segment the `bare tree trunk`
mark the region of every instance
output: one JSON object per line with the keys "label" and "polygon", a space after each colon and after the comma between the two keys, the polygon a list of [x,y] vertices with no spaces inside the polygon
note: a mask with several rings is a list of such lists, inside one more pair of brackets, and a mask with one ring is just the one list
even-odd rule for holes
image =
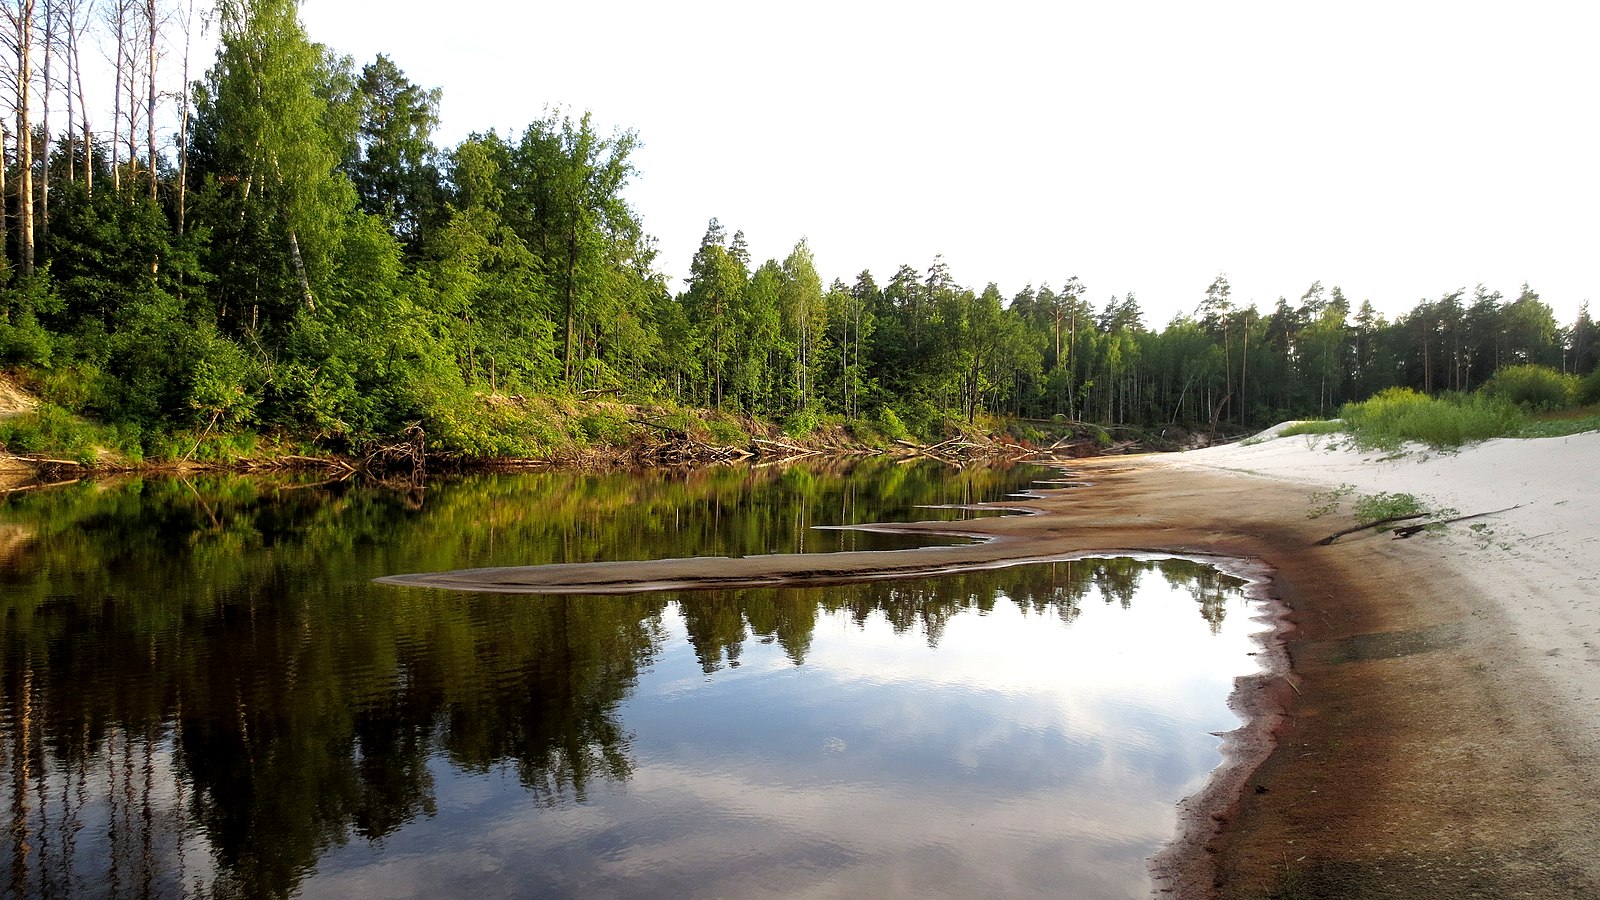
{"label": "bare tree trunk", "polygon": [[288,235],[292,262],[301,288],[302,298],[308,310],[315,311],[316,307],[307,272],[295,229],[289,228]]}
{"label": "bare tree trunk", "polygon": [[95,0],[89,0],[88,4],[82,7],[82,16],[78,17],[79,7],[76,2],[70,7],[73,17],[69,23],[71,44],[70,51],[73,84],[69,86],[69,94],[75,90],[81,123],[81,139],[84,156],[86,194],[91,197],[93,192],[94,161],[93,136],[90,129],[89,108],[85,101],[85,94],[83,86],[80,44],[83,33],[88,27]]}
{"label": "bare tree trunk", "polygon": [[77,88],[79,104],[82,118],[82,140],[85,163],[85,185],[86,195],[92,198],[94,182],[94,147],[93,136],[90,126],[87,107],[84,103],[84,99],[80,71],[77,76],[78,80]]}
{"label": "bare tree trunk", "polygon": [[1243,345],[1241,365],[1240,400],[1239,419],[1241,426],[1245,424],[1245,418],[1247,406],[1248,339],[1250,324],[1247,312],[1243,320]]}
{"label": "bare tree trunk", "polygon": [[32,275],[34,267],[34,212],[32,132],[30,116],[31,97],[33,20],[35,7],[35,0],[16,0],[17,52],[16,86],[17,114],[16,156],[19,173],[18,190],[19,254],[19,270],[23,276]]}
{"label": "bare tree trunk", "polygon": [[41,170],[39,223],[39,242],[48,240],[49,223],[50,151],[52,139],[49,114],[52,85],[50,74],[51,62],[55,52],[55,21],[56,5],[55,0],[45,0],[45,17],[44,50],[42,74],[42,98],[41,123],[43,135],[42,148],[43,163]]}
{"label": "bare tree trunk", "polygon": [[110,160],[114,191],[120,192],[121,184],[119,161],[122,93],[121,89],[125,66],[126,44],[126,11],[125,0],[114,0],[116,5],[111,17],[117,45],[113,86],[114,107],[113,112],[113,132],[111,138],[112,156]]}
{"label": "bare tree trunk", "polygon": [[[126,136],[130,191],[135,189],[138,172],[138,162],[137,158],[139,102],[138,98],[139,66],[140,61],[137,54],[137,45],[130,47],[127,56],[126,81],[124,85],[127,96],[127,123]],[[136,10],[137,0],[122,0]],[[131,26],[137,26],[137,20],[131,15],[127,17]],[[138,34],[136,29],[129,34],[130,39]]]}
{"label": "bare tree trunk", "polygon": [[[8,212],[5,201],[6,193],[6,167],[3,163],[3,149],[6,137],[4,125],[0,122],[0,274],[10,275],[2,270],[6,249],[9,245],[8,238]],[[6,279],[0,279],[0,286],[4,285]]]}
{"label": "bare tree trunk", "polygon": [[189,148],[190,85],[189,70],[193,23],[194,1],[190,0],[184,27],[185,39],[179,137],[178,193],[177,212],[177,232],[180,237],[185,234],[186,206],[186,194]]}
{"label": "bare tree trunk", "polygon": [[73,8],[69,5],[66,10],[68,18],[65,24],[67,31],[64,59],[67,69],[63,90],[66,100],[67,130],[66,176],[69,183],[75,180],[76,174],[75,156],[76,152],[73,134],[76,110],[74,104],[74,78],[76,62],[76,34],[74,30]]}
{"label": "bare tree trunk", "polygon": [[146,49],[147,57],[148,93],[147,99],[146,122],[149,172],[149,199],[154,202],[157,198],[158,188],[157,149],[156,144],[157,66],[158,62],[157,53],[158,20],[156,0],[146,0],[145,11],[148,39]]}

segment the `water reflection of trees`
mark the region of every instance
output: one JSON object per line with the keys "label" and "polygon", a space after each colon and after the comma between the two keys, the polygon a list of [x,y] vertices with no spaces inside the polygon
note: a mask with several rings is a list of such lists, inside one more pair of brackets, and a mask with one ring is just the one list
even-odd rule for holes
{"label": "water reflection of trees", "polygon": [[[0,863],[0,880],[19,896],[60,893],[177,894],[201,884],[206,894],[282,896],[291,893],[327,850],[352,840],[377,841],[436,811],[435,759],[467,772],[508,771],[542,804],[583,802],[594,783],[631,776],[630,737],[617,711],[664,642],[672,603],[705,673],[736,665],[749,641],[777,644],[795,665],[804,663],[821,616],[844,613],[860,624],[876,617],[936,645],[952,618],[1004,604],[1070,624],[1092,595],[1127,604],[1141,575],[1154,569],[1192,592],[1208,620],[1219,624],[1236,582],[1184,561],[1066,562],[930,579],[827,587],[611,598],[486,598],[372,586],[369,577],[409,568],[449,568],[466,548],[488,540],[533,547],[551,528],[526,490],[491,477],[433,491],[420,511],[396,494],[350,487],[309,489],[238,479],[136,482],[32,497],[3,509],[27,540],[11,542],[0,566],[0,789],[12,851]],[[662,516],[662,506],[637,485],[588,526],[625,532],[629,515]],[[787,492],[800,478],[741,473],[740,478],[780,478]],[[614,489],[590,486],[591,501],[604,503]],[[834,484],[821,493],[832,502],[848,492]],[[707,477],[714,495],[730,475]],[[672,491],[693,493],[691,477]]]}

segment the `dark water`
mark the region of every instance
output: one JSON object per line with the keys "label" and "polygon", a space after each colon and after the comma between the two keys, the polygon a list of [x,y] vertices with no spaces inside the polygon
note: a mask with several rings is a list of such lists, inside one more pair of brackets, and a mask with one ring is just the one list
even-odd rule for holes
{"label": "dark water", "polygon": [[1185,560],[1061,562],[924,580],[809,589],[569,598],[450,594],[369,584],[380,573],[516,563],[870,547],[854,532],[814,532],[808,525],[921,518],[910,506],[1005,499],[1041,473],[872,464],[855,469],[718,470],[689,476],[484,476],[431,486],[422,494],[343,484],[155,480],[15,497],[0,506],[0,826],[6,833],[0,896],[566,896],[570,897],[1143,896],[1145,858],[1173,833],[1175,801],[1197,788],[1217,759],[1212,732],[1236,726],[1224,703],[1233,676],[1252,670],[1249,611],[1238,580]]}

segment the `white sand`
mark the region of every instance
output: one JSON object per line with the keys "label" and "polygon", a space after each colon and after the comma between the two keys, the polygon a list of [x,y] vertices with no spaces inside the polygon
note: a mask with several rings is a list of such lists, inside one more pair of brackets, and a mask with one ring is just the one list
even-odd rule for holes
{"label": "white sand", "polygon": [[[1409,493],[1432,509],[1452,508],[1463,516],[1521,505],[1513,511],[1449,526],[1444,533],[1412,537],[1472,580],[1504,613],[1513,630],[1505,639],[1520,643],[1524,656],[1545,679],[1549,698],[1566,712],[1578,736],[1600,745],[1600,607],[1600,433],[1534,440],[1493,440],[1449,454],[1416,449],[1400,458],[1352,450],[1343,436],[1270,437],[1262,440],[1173,455],[1170,463],[1332,488],[1351,484],[1356,494]],[[1352,521],[1347,513],[1328,517],[1330,533]]]}

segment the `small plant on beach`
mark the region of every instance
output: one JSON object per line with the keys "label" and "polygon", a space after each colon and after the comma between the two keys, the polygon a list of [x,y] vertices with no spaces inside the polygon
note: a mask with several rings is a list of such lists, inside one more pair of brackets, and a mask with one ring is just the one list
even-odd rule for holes
{"label": "small plant on beach", "polygon": [[1348,484],[1342,484],[1337,487],[1312,493],[1309,499],[1312,505],[1308,513],[1308,518],[1315,519],[1328,515],[1336,511],[1343,499],[1353,493],[1355,486]]}
{"label": "small plant on beach", "polygon": [[[1307,888],[1303,871],[1286,860],[1279,869],[1279,876],[1276,885],[1268,896],[1273,900],[1301,900],[1308,897]],[[1297,862],[1303,861],[1305,857],[1301,857]]]}
{"label": "small plant on beach", "polygon": [[1354,505],[1354,514],[1359,522],[1370,523],[1406,516],[1424,514],[1430,511],[1415,496],[1407,493],[1396,493],[1384,492],[1379,494],[1363,496],[1357,499]]}

